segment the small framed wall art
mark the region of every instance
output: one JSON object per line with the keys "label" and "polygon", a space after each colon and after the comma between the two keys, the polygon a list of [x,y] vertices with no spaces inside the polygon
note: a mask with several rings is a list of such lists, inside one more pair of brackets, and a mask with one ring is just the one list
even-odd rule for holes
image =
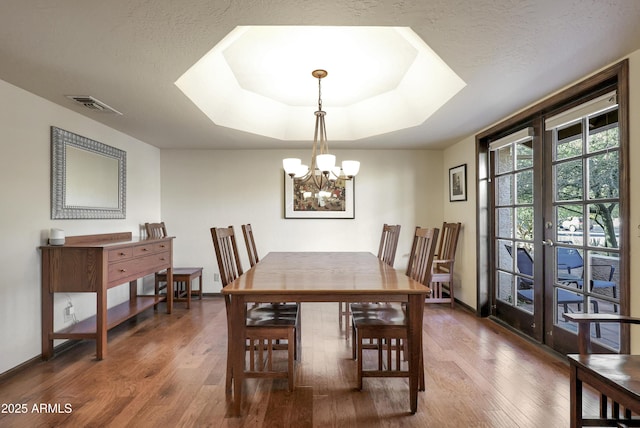
{"label": "small framed wall art", "polygon": [[467,201],[467,192],[466,169],[466,163],[449,169],[449,199],[451,202],[458,201]]}

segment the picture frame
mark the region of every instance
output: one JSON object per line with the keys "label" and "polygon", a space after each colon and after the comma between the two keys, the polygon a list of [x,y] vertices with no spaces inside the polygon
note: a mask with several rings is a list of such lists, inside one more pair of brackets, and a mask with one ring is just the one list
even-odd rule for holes
{"label": "picture frame", "polygon": [[467,165],[463,164],[449,169],[449,198],[450,202],[465,201],[467,200],[467,190],[466,169]]}
{"label": "picture frame", "polygon": [[309,179],[305,184],[299,180],[290,178],[285,172],[284,177],[284,219],[355,219],[355,210],[354,179],[346,180],[336,180],[329,190],[330,195],[321,199],[317,196],[317,192],[311,189],[312,185]]}

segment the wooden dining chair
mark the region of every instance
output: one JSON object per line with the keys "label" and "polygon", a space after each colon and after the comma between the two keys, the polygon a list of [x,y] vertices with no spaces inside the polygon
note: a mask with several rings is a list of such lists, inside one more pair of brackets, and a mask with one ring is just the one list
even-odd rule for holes
{"label": "wooden dining chair", "polygon": [[245,242],[250,265],[252,267],[260,261],[256,246],[255,242],[252,228],[251,224],[244,224],[241,226]]}
{"label": "wooden dining chair", "polygon": [[[198,295],[199,299],[202,300],[202,275],[203,267],[174,267],[173,272],[174,292],[177,294],[173,301],[185,301],[188,309],[190,308],[192,294]],[[145,223],[145,228],[148,238],[155,239],[167,237],[167,230],[164,222],[158,223]],[[167,276],[166,271],[162,271],[155,274],[154,290],[156,295],[159,294],[160,290],[166,288]],[[199,289],[193,290],[194,279],[198,279]]]}
{"label": "wooden dining chair", "polygon": [[[568,322],[575,322],[578,326],[578,351],[581,355],[592,354],[591,339],[591,324],[598,326],[603,323],[623,325],[640,324],[640,318],[615,314],[585,313],[579,313],[565,312],[563,315],[564,320]],[[609,399],[605,393],[601,393],[600,398],[600,418],[604,420],[608,418],[608,411],[611,410],[611,417],[630,420],[632,416],[631,412],[627,409],[622,412],[620,404],[612,400],[610,409],[609,406]],[[636,426],[634,425],[627,425],[622,423],[616,426]],[[596,338],[600,336],[596,331]]]}
{"label": "wooden dining chair", "polygon": [[[294,383],[294,367],[296,342],[296,329],[298,313],[285,311],[269,310],[263,307],[247,308],[246,325],[246,340],[245,349],[248,360],[248,367],[245,371],[245,377],[262,378],[287,378],[289,391],[293,391]],[[239,257],[233,226],[226,228],[210,228],[223,288],[228,285],[240,276],[243,272]],[[230,350],[231,338],[233,334],[233,327],[230,320],[231,297],[225,293],[225,305],[227,313],[228,343],[226,380],[225,385],[227,394],[231,393],[232,387],[233,373]],[[274,362],[274,354],[275,350],[287,350],[287,371],[277,370],[278,366]]]}
{"label": "wooden dining chair", "polygon": [[[364,310],[352,315],[354,331],[354,341],[353,345],[357,350],[357,366],[358,388],[362,389],[364,377],[409,377],[406,354],[408,347],[408,320],[404,305],[395,304],[393,305],[380,305],[370,310]],[[431,271],[439,229],[428,229],[417,227],[415,231],[409,262],[406,273],[409,277],[422,284],[427,285],[431,282]],[[375,347],[377,358],[376,368],[364,370],[364,350],[372,348],[372,342],[378,343]],[[424,378],[423,355],[420,351],[420,382],[419,389],[424,391],[425,383]]]}
{"label": "wooden dining chair", "polygon": [[[254,305],[254,310],[259,311],[276,312],[278,313],[297,312],[298,314],[296,329],[296,360],[300,360],[301,345],[301,325],[300,304],[296,303],[278,302],[274,302],[272,303],[264,303]],[[244,224],[241,226],[247,250],[249,260],[251,267],[254,267],[260,260],[255,242],[253,231],[251,224]]]}
{"label": "wooden dining chair", "polygon": [[[397,249],[401,226],[384,224],[382,230],[377,258],[390,266],[394,265],[395,256]],[[339,302],[339,324],[341,329],[344,324],[345,332],[345,339],[349,340],[349,331],[351,330],[350,315],[351,308],[358,309],[357,304],[350,304],[346,302]],[[360,304],[365,306],[368,304]]]}
{"label": "wooden dining chair", "polygon": [[452,309],[455,305],[454,292],[454,271],[455,257],[458,240],[461,227],[461,223],[450,223],[444,222],[441,228],[439,242],[433,262],[431,282],[430,286],[431,290],[431,294],[425,301],[428,303],[450,303]]}

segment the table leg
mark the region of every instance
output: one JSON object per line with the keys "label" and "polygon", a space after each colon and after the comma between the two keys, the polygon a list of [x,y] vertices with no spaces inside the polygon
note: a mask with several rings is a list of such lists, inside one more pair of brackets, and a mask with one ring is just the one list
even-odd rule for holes
{"label": "table leg", "polygon": [[578,322],[578,348],[580,354],[591,354],[590,331],[590,322]]}
{"label": "table leg", "polygon": [[409,317],[408,334],[410,351],[409,352],[409,377],[410,399],[410,407],[412,415],[417,412],[418,391],[420,371],[419,368],[422,343],[422,319],[424,307],[424,303],[425,295],[416,294],[409,295],[408,303]]}
{"label": "table leg", "polygon": [[240,295],[233,295],[231,298],[230,323],[229,323],[231,331],[229,337],[228,346],[232,346],[230,356],[232,360],[233,386],[233,414],[239,417],[241,413],[242,391],[242,387],[244,378],[245,366],[246,316],[246,306],[244,296]]}

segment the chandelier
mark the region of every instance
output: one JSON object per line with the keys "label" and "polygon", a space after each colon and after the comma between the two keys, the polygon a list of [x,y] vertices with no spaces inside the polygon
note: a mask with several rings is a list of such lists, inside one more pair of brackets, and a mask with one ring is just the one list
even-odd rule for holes
{"label": "chandelier", "polygon": [[318,79],[318,109],[315,113],[316,117],[314,139],[312,150],[311,162],[309,166],[302,164],[301,160],[297,158],[291,158],[283,159],[283,166],[286,172],[291,178],[302,182],[306,182],[310,181],[319,192],[326,190],[330,183],[339,179],[344,180],[351,180],[358,173],[360,165],[360,161],[350,160],[343,161],[341,167],[335,165],[336,161],[336,156],[328,153],[328,144],[326,135],[325,116],[326,112],[322,110],[321,87],[321,80],[329,74],[324,70],[314,70],[311,75]]}

